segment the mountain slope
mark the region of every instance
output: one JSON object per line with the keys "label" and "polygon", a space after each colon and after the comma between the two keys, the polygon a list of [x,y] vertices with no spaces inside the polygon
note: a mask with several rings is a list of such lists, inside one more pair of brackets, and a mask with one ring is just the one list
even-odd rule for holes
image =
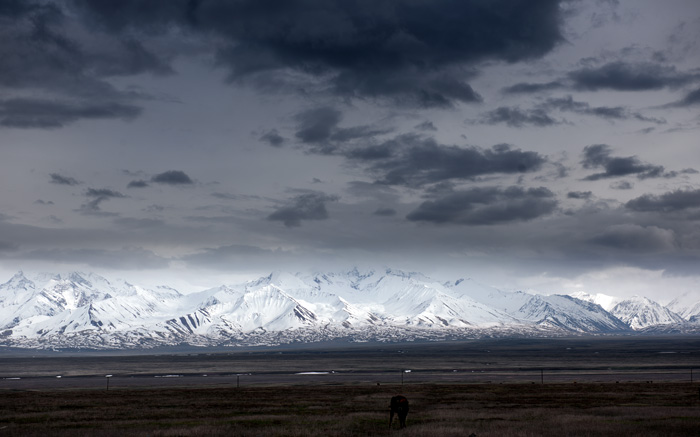
{"label": "mountain slope", "polygon": [[[122,281],[114,281],[89,273],[24,275],[21,271],[0,287],[0,345],[27,347],[139,348],[186,343],[194,345],[265,345],[344,338],[352,341],[459,338],[486,335],[562,335],[630,332],[630,326],[594,302],[563,295],[548,296],[498,290],[469,280],[438,282],[419,273],[388,269],[366,270],[351,269],[346,271],[297,274],[278,272],[242,284],[226,285],[184,295],[169,287],[144,288]],[[618,314],[642,314],[630,324],[636,329],[654,323],[689,323],[655,306],[655,317],[629,303],[618,308]]]}
{"label": "mountain slope", "polygon": [[554,327],[573,332],[599,333],[625,331],[628,327],[598,305],[568,296],[560,295],[534,295],[522,292],[507,292],[475,283],[470,280],[461,280],[456,282],[453,288],[457,291],[493,308],[499,309],[512,317],[525,323],[530,323],[544,327]]}
{"label": "mountain slope", "polygon": [[657,303],[647,298],[635,296],[629,299],[623,300],[618,303],[612,308],[611,313],[613,314],[633,329],[637,330],[659,325],[683,324],[684,320],[682,317]]}
{"label": "mountain slope", "polygon": [[698,292],[686,292],[669,303],[666,307],[670,310],[676,313],[687,320],[696,319],[700,319],[700,297]]}

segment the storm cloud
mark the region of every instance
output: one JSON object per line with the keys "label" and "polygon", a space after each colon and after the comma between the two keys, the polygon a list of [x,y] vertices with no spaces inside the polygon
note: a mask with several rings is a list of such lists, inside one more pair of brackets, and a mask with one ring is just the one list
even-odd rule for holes
{"label": "storm cloud", "polygon": [[700,188],[693,190],[677,190],[658,195],[646,194],[633,199],[629,201],[625,204],[626,208],[636,211],[645,212],[660,212],[665,213],[700,208]]}
{"label": "storm cloud", "polygon": [[494,125],[495,124],[503,123],[509,126],[518,128],[528,125],[543,127],[559,124],[562,122],[553,118],[544,110],[539,108],[523,110],[518,107],[503,107],[503,106],[483,114],[482,123]]}
{"label": "storm cloud", "polygon": [[278,209],[266,218],[272,221],[282,221],[286,227],[296,227],[301,226],[302,220],[324,220],[328,219],[329,215],[326,207],[326,203],[339,200],[338,196],[330,195],[319,192],[306,192],[298,195],[291,199],[287,205],[277,208]]}
{"label": "storm cloud", "polygon": [[550,98],[538,107],[543,110],[550,110],[555,109],[560,111],[564,111],[593,116],[609,120],[622,120],[633,119],[660,124],[666,123],[665,120],[656,118],[646,117],[637,112],[630,111],[629,108],[622,106],[592,106],[586,102],[573,100],[573,96],[569,95],[561,98]]}
{"label": "storm cloud", "polygon": [[112,216],[117,215],[114,213],[110,213],[102,211],[101,206],[103,203],[110,199],[117,198],[126,198],[127,196],[117,191],[104,188],[97,189],[93,188],[88,188],[85,192],[85,196],[91,199],[86,203],[82,205],[78,211],[82,214],[86,215],[105,216]]}
{"label": "storm cloud", "polygon": [[33,99],[12,99],[0,101],[0,125],[7,127],[18,128],[59,128],[82,119],[106,119],[113,118],[127,120],[131,120],[140,114],[141,109],[137,106],[115,102],[95,103],[84,101],[71,102]]}
{"label": "storm cloud", "polygon": [[684,98],[677,102],[674,106],[679,106],[683,107],[692,106],[700,104],[700,88],[694,90],[687,93]]}
{"label": "storm cloud", "polygon": [[556,209],[558,203],[553,192],[544,187],[524,189],[516,186],[512,186],[505,189],[495,187],[477,188],[451,192],[436,199],[423,202],[417,209],[407,215],[407,219],[411,221],[420,221],[440,224],[491,225],[530,220],[550,214]]}
{"label": "storm cloud", "polygon": [[280,135],[276,129],[272,129],[264,134],[260,137],[260,140],[267,143],[271,146],[276,147],[280,147],[285,143],[285,138]]}
{"label": "storm cloud", "polygon": [[292,70],[325,82],[328,90],[340,96],[364,98],[385,98],[398,103],[422,107],[448,107],[458,102],[480,101],[480,97],[464,80],[466,67],[485,60],[513,62],[541,57],[563,41],[561,30],[562,15],[559,1],[547,0],[534,3],[525,0],[480,2],[449,0],[378,3],[366,0],[354,2],[315,0],[278,1],[198,2],[180,0],[166,3],[127,1],[117,3],[76,1],[88,19],[116,34],[127,34],[137,28],[161,32],[173,25],[195,33],[212,33],[218,35],[222,43],[217,49],[217,62],[229,70],[229,81],[257,80],[268,83]]}
{"label": "storm cloud", "polygon": [[621,251],[660,252],[673,250],[676,246],[674,231],[654,226],[647,227],[631,224],[612,225],[590,240],[592,243]]}
{"label": "storm cloud", "polygon": [[369,165],[370,172],[377,175],[378,182],[390,185],[418,186],[456,179],[469,180],[479,176],[491,174],[516,174],[538,171],[547,160],[545,157],[535,152],[523,151],[504,144],[485,149],[473,146],[462,147],[443,145],[431,138],[408,134],[393,139],[379,146],[378,150],[384,151],[380,156],[355,155],[353,159],[366,161]]}
{"label": "storm cloud", "polygon": [[585,282],[580,275],[602,278],[610,268],[654,269],[656,290],[668,290],[668,276],[685,273],[698,281],[700,178],[695,161],[700,51],[696,22],[700,11],[691,1],[674,2],[674,7],[651,1],[491,0],[170,0],[0,0],[0,142],[3,148],[0,170],[9,183],[3,196],[0,230],[3,270],[71,268],[129,269],[135,264],[149,266],[142,276],[157,284],[170,277],[201,286],[216,286],[254,271],[326,265],[343,268],[360,262],[465,277],[499,287],[561,293],[577,287],[613,294],[630,279],[646,284],[636,273],[615,281]]}
{"label": "storm cloud", "polygon": [[54,184],[72,186],[82,184],[74,178],[61,175],[57,173],[53,173],[49,175],[51,179],[50,182]]}
{"label": "storm cloud", "polygon": [[190,185],[194,183],[192,179],[184,172],[179,170],[170,170],[156,175],[151,178],[151,182],[168,185]]}
{"label": "storm cloud", "polygon": [[622,61],[615,61],[596,67],[584,68],[571,72],[568,76],[573,82],[573,86],[578,89],[592,91],[605,90],[628,91],[645,91],[656,90],[668,87],[672,88],[682,86],[700,78],[698,75],[678,72],[675,67],[651,63],[630,63]]}
{"label": "storm cloud", "polygon": [[[4,89],[3,98],[0,102],[0,126],[12,128],[59,128],[83,120],[110,119],[130,120],[141,114],[141,107],[136,103],[145,95],[119,89],[109,82],[109,78],[145,73],[159,75],[170,74],[171,68],[154,55],[140,42],[128,37],[82,40],[81,32],[75,32],[77,26],[71,24],[74,17],[67,2],[42,2],[29,0],[24,2],[4,1],[0,13],[3,36],[0,40],[0,56],[3,60],[3,67],[0,71],[0,88]],[[101,47],[96,41],[109,42]]]}
{"label": "storm cloud", "polygon": [[590,175],[583,179],[591,181],[602,179],[634,175],[641,179],[664,176],[664,167],[645,163],[640,160],[635,156],[627,157],[615,157],[611,156],[612,150],[610,146],[603,144],[589,145],[584,148],[582,164],[585,169],[603,168],[604,172]]}

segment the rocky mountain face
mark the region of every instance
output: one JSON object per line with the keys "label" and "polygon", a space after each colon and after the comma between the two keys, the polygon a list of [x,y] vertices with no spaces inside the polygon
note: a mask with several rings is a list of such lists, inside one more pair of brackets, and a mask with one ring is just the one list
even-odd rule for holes
{"label": "rocky mountain face", "polygon": [[607,309],[597,303],[595,296],[536,295],[520,292],[505,292],[468,280],[441,283],[419,274],[388,269],[363,271],[354,270],[313,274],[293,274],[277,272],[254,281],[185,294],[168,287],[145,288],[122,281],[112,281],[92,273],[48,274],[26,275],[20,272],[0,286],[0,345],[17,347],[113,349],[138,348],[185,344],[204,346],[266,345],[339,339],[350,341],[388,341],[461,338],[490,335],[514,336],[622,333],[651,328],[662,331],[669,326],[669,332],[692,323],[694,303],[674,303],[676,311],[644,298],[616,300],[614,306]]}

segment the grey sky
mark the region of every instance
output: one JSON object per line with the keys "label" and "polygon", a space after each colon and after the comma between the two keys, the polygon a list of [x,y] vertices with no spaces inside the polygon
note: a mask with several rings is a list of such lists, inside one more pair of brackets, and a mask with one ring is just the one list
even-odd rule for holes
{"label": "grey sky", "polygon": [[464,0],[374,1],[287,0],[39,1],[0,0],[0,131],[1,145],[0,274],[8,276],[15,270],[96,270],[153,283],[177,283],[195,289],[275,270],[318,270],[370,265],[419,270],[442,279],[469,277],[497,287],[552,292],[584,291],[626,295],[638,293],[660,298],[698,289],[700,278],[700,154],[700,4],[694,0],[646,1]]}

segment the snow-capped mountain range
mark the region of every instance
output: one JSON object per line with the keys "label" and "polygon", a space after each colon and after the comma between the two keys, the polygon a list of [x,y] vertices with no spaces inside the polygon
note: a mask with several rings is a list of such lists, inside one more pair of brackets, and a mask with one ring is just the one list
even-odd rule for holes
{"label": "snow-capped mountain range", "polygon": [[339,339],[353,341],[393,341],[419,339],[471,338],[481,336],[541,336],[651,332],[698,332],[700,327],[700,300],[688,295],[675,300],[665,307],[642,296],[624,300],[602,295],[543,295],[503,291],[465,279],[448,282],[438,282],[420,274],[387,269],[362,271],[354,269],[344,272],[309,274],[274,273],[253,281],[186,294],[169,287],[145,288],[120,280],[109,280],[93,273],[47,274],[17,274],[0,286],[0,346],[46,348],[125,349],[187,344],[201,346],[269,345]]}

